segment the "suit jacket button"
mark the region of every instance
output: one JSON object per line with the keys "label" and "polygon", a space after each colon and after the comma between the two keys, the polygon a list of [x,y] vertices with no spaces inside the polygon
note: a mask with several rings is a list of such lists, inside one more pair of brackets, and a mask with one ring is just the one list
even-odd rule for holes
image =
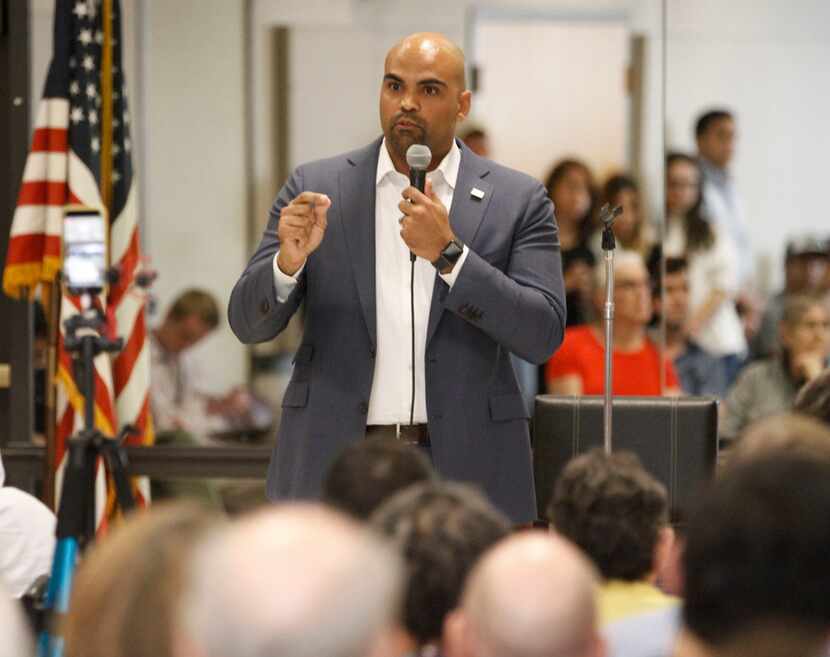
{"label": "suit jacket button", "polygon": [[359,403],[358,408],[358,409],[361,414],[365,414],[369,411],[369,406],[367,402],[364,401]]}
{"label": "suit jacket button", "polygon": [[268,313],[270,309],[270,304],[267,300],[263,300],[260,305],[260,312],[264,315]]}
{"label": "suit jacket button", "polygon": [[376,355],[376,351],[374,347],[370,347],[369,352],[370,358],[373,359],[374,359]]}

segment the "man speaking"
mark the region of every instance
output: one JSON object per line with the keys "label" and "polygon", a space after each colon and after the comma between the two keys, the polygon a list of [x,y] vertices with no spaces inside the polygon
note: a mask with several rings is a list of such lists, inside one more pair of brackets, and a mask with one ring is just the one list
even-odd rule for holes
{"label": "man speaking", "polygon": [[[370,434],[403,440],[425,448],[443,477],[476,483],[517,524],[536,518],[527,410],[511,366],[510,353],[539,364],[549,358],[563,339],[565,308],[557,230],[552,205],[539,181],[481,158],[454,139],[455,127],[470,112],[471,92],[466,89],[463,52],[441,34],[419,33],[405,38],[387,53],[380,97],[381,138],[359,150],[297,167],[278,195],[260,245],[230,295],[229,322],[241,341],[254,344],[275,338],[303,300],[306,308],[304,335],[283,400],[282,419],[268,474],[268,496],[273,499],[317,497],[329,464],[345,446]],[[425,191],[411,185],[419,166],[427,170]],[[426,162],[414,162],[419,150]]]}

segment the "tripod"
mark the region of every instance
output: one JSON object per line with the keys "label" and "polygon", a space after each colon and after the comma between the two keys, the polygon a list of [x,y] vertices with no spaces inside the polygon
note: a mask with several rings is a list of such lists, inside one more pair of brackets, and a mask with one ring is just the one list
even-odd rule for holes
{"label": "tripod", "polygon": [[[113,353],[122,350],[123,340],[119,338],[111,340],[101,334],[105,322],[102,312],[93,306],[91,292],[81,294],[82,311],[64,322],[66,332],[65,347],[73,356],[76,379],[84,399],[84,427],[68,440],[66,460],[56,531],[57,540],[50,579],[42,612],[53,619],[67,612],[75,568],[79,553],[95,536],[95,474],[98,457],[102,458],[115,484],[118,504],[124,513],[135,506],[128,475],[126,454],[121,444],[126,437],[136,431],[131,425],[124,426],[116,438],[105,435],[95,427],[95,371],[94,358],[101,353]],[[64,643],[50,622],[38,640],[38,657],[61,657]]]}

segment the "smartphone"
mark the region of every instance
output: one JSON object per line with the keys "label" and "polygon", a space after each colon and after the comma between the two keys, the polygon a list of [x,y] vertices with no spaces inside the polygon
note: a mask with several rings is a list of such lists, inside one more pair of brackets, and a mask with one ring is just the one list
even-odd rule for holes
{"label": "smartphone", "polygon": [[96,294],[103,290],[107,281],[107,233],[103,214],[98,209],[82,206],[66,206],[64,210],[63,231],[63,279],[71,294],[91,293]]}

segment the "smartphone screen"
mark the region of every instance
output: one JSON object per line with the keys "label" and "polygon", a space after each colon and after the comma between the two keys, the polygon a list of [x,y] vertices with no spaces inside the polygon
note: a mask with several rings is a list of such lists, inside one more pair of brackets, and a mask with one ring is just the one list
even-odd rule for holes
{"label": "smartphone screen", "polygon": [[70,290],[74,293],[85,291],[97,292],[103,289],[106,282],[107,259],[106,248],[106,232],[102,215],[94,209],[66,210],[64,219],[63,234],[63,277]]}

